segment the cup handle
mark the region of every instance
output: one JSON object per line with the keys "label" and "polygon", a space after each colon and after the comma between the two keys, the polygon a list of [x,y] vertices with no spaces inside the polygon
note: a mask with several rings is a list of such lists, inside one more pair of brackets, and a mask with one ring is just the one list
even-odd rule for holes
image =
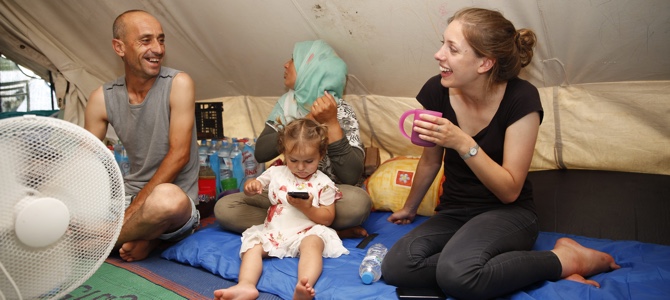
{"label": "cup handle", "polygon": [[412,138],[405,132],[404,125],[405,120],[410,114],[414,114],[415,112],[415,110],[408,110],[402,114],[399,120],[399,129],[405,138],[410,139]]}

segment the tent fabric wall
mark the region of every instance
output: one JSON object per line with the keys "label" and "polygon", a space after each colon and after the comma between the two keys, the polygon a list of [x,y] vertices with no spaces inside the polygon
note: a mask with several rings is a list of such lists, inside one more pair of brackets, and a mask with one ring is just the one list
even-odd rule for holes
{"label": "tent fabric wall", "polygon": [[[62,33],[55,36],[50,35],[46,28],[51,25],[41,23],[22,7],[11,1],[2,1],[0,5],[0,22],[2,42],[0,42],[0,53],[32,69],[37,74],[48,80],[48,72],[51,72],[56,89],[59,104],[63,104],[60,108],[64,110],[63,119],[81,126],[84,124],[84,114],[87,98],[100,81],[86,72],[81,65],[76,63],[77,57],[69,52],[67,48],[73,45],[64,45],[59,42]],[[86,88],[83,92],[79,90],[82,86]]]}
{"label": "tent fabric wall", "polygon": [[283,63],[289,59],[295,42],[312,39],[325,39],[348,64],[349,74],[345,97],[358,111],[364,143],[383,147],[382,158],[394,155],[419,155],[421,149],[398,137],[397,118],[403,110],[419,106],[414,97],[425,81],[439,70],[432,56],[437,49],[448,17],[464,6],[478,6],[499,10],[519,28],[530,28],[537,34],[538,42],[532,63],[522,71],[521,77],[530,81],[540,89],[546,113],[532,166],[536,169],[569,168],[590,168],[666,174],[670,172],[670,128],[667,117],[670,105],[670,4],[667,0],[615,1],[491,0],[414,0],[283,0],[271,1],[92,0],[30,1],[0,0],[0,51],[51,71],[56,76],[59,99],[66,100],[64,119],[82,126],[86,98],[98,86],[123,74],[123,64],[111,49],[111,25],[117,15],[129,9],[142,9],[154,14],[161,22],[167,37],[165,65],[188,72],[196,81],[196,98],[202,101],[223,101],[227,136],[255,136],[262,130],[264,120],[276,98],[285,92],[281,78]]}
{"label": "tent fabric wall", "polygon": [[[165,64],[190,73],[198,84],[197,99],[246,95],[255,96],[277,96],[283,93],[284,88],[279,78],[284,61],[289,60],[294,42],[320,38],[331,44],[348,64],[352,94],[368,94],[412,98],[428,76],[436,72],[437,66],[432,56],[439,46],[446,20],[458,9],[468,6],[479,6],[499,10],[519,28],[532,28],[539,38],[535,56],[523,75],[538,87],[604,82],[670,80],[670,29],[670,2],[663,0],[643,0],[639,1],[525,0],[500,1],[490,0],[426,0],[416,1],[394,0],[322,0],[232,1],[202,0],[197,2],[172,0],[95,0],[91,1],[63,0],[59,1],[39,0],[28,1],[0,0],[1,16],[20,30],[62,72],[82,69],[81,75],[90,76],[100,82],[111,80],[123,73],[122,64],[111,48],[111,24],[117,15],[128,9],[144,9],[155,15],[162,22],[166,37],[167,53]],[[85,94],[90,93],[97,84],[77,83]]]}
{"label": "tent fabric wall", "polygon": [[566,87],[540,88],[545,117],[538,138],[531,168],[537,170],[560,168],[637,172],[641,173],[670,174],[670,125],[669,82],[661,81],[643,82],[629,82],[574,85]]}

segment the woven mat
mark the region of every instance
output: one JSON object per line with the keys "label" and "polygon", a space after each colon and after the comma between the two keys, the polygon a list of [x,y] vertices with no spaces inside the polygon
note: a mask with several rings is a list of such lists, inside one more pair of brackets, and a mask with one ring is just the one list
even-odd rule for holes
{"label": "woven mat", "polygon": [[[85,283],[72,291],[61,299],[193,299],[193,294],[180,295],[175,291],[170,290],[139,275],[109,263],[105,261],[101,266]],[[196,298],[201,297],[198,293]]]}

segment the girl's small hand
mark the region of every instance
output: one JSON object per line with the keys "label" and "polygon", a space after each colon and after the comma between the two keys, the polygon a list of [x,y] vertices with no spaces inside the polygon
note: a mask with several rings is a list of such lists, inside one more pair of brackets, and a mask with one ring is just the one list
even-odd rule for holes
{"label": "girl's small hand", "polygon": [[245,183],[244,187],[244,191],[245,195],[250,196],[256,195],[257,194],[261,194],[263,190],[263,187],[260,181],[253,179],[254,180],[249,180]]}
{"label": "girl's small hand", "polygon": [[302,211],[311,207],[312,201],[314,196],[310,193],[309,198],[310,199],[307,199],[295,198],[288,195],[286,197],[289,204],[297,208]]}

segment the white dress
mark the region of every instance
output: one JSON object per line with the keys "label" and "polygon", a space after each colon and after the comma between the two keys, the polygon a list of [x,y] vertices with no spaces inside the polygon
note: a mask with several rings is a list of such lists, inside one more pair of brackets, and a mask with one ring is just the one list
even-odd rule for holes
{"label": "white dress", "polygon": [[306,191],[314,196],[311,206],[332,205],[336,200],[341,198],[341,193],[332,180],[319,170],[307,180],[301,179],[293,175],[286,166],[274,166],[269,168],[257,178],[268,190],[268,195],[272,205],[269,209],[264,224],[252,226],[242,233],[242,244],[240,250],[240,256],[255,245],[260,243],[269,256],[281,258],[286,257],[298,257],[300,244],[303,238],[310,235],[319,236],[324,242],[323,257],[333,258],[350,253],[343,245],[335,230],[329,227],[315,223],[299,210],[288,203],[286,199],[288,191]]}

